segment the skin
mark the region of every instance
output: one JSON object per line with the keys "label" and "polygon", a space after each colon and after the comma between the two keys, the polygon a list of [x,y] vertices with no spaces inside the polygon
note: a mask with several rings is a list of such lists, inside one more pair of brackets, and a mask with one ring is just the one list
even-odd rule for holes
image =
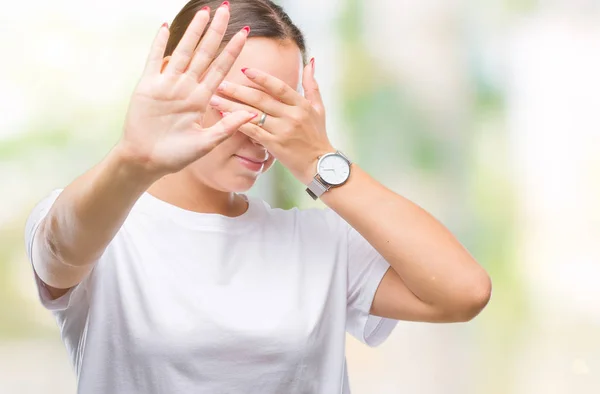
{"label": "skin", "polygon": [[[167,202],[191,211],[237,216],[245,212],[247,203],[235,194],[247,191],[276,158],[303,184],[308,184],[314,175],[319,154],[335,151],[327,136],[324,107],[314,75],[315,65],[313,60],[302,70],[301,53],[293,42],[259,38],[247,39],[245,31],[238,33],[218,58],[212,63],[229,18],[228,8],[222,6],[215,15],[211,30],[200,44],[205,49],[194,54],[195,38],[208,26],[208,12],[199,12],[172,57],[162,59],[169,31],[162,27],[151,50],[145,72],[132,98],[122,139],[103,161],[67,187],[56,201],[34,237],[33,263],[37,273],[54,297],[58,297],[85,278],[121,226],[136,200],[146,191]],[[491,295],[491,283],[488,275],[444,226],[417,205],[391,191],[354,164],[347,183],[324,194],[321,199],[366,238],[391,265],[380,284],[372,306],[372,314],[395,319],[434,322],[454,322],[471,320],[485,307]],[[262,167],[252,170],[243,165],[238,155],[265,162]],[[270,114],[263,127],[256,126],[261,112]],[[305,96],[296,91],[301,81]]]}
{"label": "skin", "polygon": [[[175,205],[194,211],[219,213],[229,216],[236,216],[244,212],[247,207],[245,201],[236,199],[233,192],[245,192],[252,187],[260,175],[270,168],[275,159],[262,144],[241,132],[237,132],[204,156],[179,172],[165,176],[153,185],[148,192]],[[291,41],[278,41],[259,37],[248,39],[242,51],[225,79],[228,83],[245,85],[260,93],[262,88],[249,80],[241,70],[246,67],[261,69],[295,89],[300,84],[301,55],[297,46]],[[243,166],[235,155],[265,162],[260,170],[254,171]],[[217,108],[210,107],[205,117],[205,124],[210,127],[221,120],[222,116]],[[167,67],[170,59],[170,57],[164,59],[163,69]],[[252,113],[258,113],[256,109],[246,109]]]}

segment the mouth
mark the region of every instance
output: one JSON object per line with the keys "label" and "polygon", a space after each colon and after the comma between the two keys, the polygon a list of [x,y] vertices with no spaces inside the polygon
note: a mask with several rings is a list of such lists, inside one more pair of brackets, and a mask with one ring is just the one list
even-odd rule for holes
{"label": "mouth", "polygon": [[243,156],[237,155],[233,155],[237,158],[241,165],[254,173],[259,173],[263,170],[264,166],[264,165],[268,159],[268,157],[265,159],[261,159],[251,158]]}
{"label": "mouth", "polygon": [[247,161],[251,163],[258,164],[265,164],[268,159],[268,157],[267,157],[263,159],[257,159],[255,158],[238,155],[237,154],[233,156],[235,156],[243,160]]}

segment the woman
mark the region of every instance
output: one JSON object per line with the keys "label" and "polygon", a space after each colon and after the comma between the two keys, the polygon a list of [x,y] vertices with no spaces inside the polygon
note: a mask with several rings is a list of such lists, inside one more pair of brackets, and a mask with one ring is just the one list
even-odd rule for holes
{"label": "woman", "polygon": [[[446,229],[422,209],[381,185],[332,146],[325,131],[325,111],[314,76],[315,61],[305,62],[305,39],[281,8],[267,0],[238,0],[221,4],[206,0],[192,0],[179,12],[170,29],[165,25],[158,31],[142,77],[132,97],[121,140],[98,165],[66,187],[51,194],[36,207],[28,220],[26,232],[27,251],[35,272],[41,303],[57,317],[64,341],[77,372],[79,393],[349,393],[344,354],[346,331],[371,346],[379,345],[389,334],[397,321],[453,322],[470,320],[482,310],[491,295],[488,275]],[[277,158],[302,183],[313,198],[321,198],[327,209],[279,210],[244,194]]]}

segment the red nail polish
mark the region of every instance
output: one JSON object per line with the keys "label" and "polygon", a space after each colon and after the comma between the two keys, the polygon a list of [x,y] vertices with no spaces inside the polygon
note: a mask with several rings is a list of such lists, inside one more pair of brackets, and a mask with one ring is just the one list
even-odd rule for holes
{"label": "red nail polish", "polygon": [[250,117],[251,120],[257,117],[259,115],[256,113],[251,113],[252,115],[251,119]]}
{"label": "red nail polish", "polygon": [[224,118],[225,114],[223,111],[219,111],[219,115],[220,114],[222,118],[223,116]]}
{"label": "red nail polish", "polygon": [[201,11],[209,11],[210,13],[210,8],[209,6],[205,6],[201,8]]}
{"label": "red nail polish", "polygon": [[247,69],[248,71],[248,68],[242,68],[241,70],[244,74],[246,71]]}
{"label": "red nail polish", "polygon": [[166,22],[162,24],[163,29],[164,27],[168,28],[168,23]]}
{"label": "red nail polish", "polygon": [[251,30],[249,26],[245,26],[242,30],[245,30],[247,35],[249,35],[249,34]]}
{"label": "red nail polish", "polygon": [[230,4],[229,1],[224,1],[221,6],[224,7],[229,7]]}
{"label": "red nail polish", "polygon": [[311,65],[311,66],[313,69],[314,71],[315,65],[315,59],[313,56],[310,61]]}

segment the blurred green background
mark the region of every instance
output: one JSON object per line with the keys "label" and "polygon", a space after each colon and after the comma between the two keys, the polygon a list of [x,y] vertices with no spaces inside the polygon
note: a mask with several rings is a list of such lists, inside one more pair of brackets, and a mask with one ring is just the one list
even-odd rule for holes
{"label": "blurred green background", "polygon": [[[600,183],[600,1],[438,0],[289,0],[280,2],[306,34],[328,110],[328,129],[332,142],[383,183],[426,208],[451,229],[493,276],[494,292],[489,306],[473,323],[435,326],[402,322],[385,345],[371,350],[348,338],[349,376],[354,393],[535,394],[600,393]],[[129,95],[136,84],[157,26],[172,19],[185,2],[150,0],[88,2],[32,0],[13,4],[1,14],[0,53],[0,184],[2,188],[0,210],[0,393],[75,393],[75,379],[52,316],[38,305],[32,274],[24,253],[23,227],[32,206],[53,189],[62,187],[102,158],[119,137]],[[276,207],[320,206],[307,198],[301,185],[278,164],[251,191]]]}

